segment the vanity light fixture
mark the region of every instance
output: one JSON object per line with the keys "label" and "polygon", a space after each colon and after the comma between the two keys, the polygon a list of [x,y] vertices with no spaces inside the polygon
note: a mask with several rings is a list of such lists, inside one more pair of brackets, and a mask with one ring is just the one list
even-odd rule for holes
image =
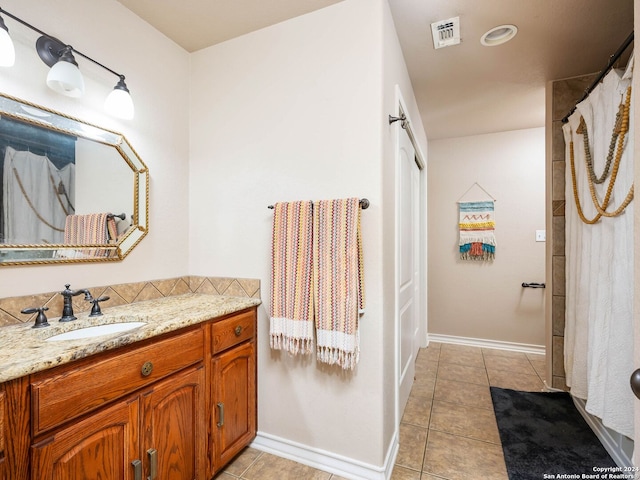
{"label": "vanity light fixture", "polygon": [[[92,62],[118,77],[118,82],[105,101],[105,110],[114,116],[125,119],[132,119],[134,115],[134,108],[130,93],[124,81],[125,76],[118,73],[68,45],[55,38],[8,12],[0,7],[0,14],[4,14],[41,35],[36,42],[36,50],[41,60],[51,68],[47,76],[46,84],[57,93],[76,98],[81,97],[84,93],[84,81],[74,54]],[[15,59],[15,49],[3,19],[0,16],[0,66],[12,66]]]}

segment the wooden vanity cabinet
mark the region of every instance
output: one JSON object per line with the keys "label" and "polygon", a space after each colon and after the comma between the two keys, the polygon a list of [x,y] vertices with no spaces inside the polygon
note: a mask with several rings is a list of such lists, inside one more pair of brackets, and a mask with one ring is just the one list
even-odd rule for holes
{"label": "wooden vanity cabinet", "polygon": [[43,440],[32,447],[32,478],[45,480],[82,479],[97,478],[107,480],[171,479],[176,480],[205,478],[205,465],[206,445],[203,426],[204,406],[204,368],[200,365],[175,374],[136,395],[115,403]]}
{"label": "wooden vanity cabinet", "polygon": [[215,413],[212,417],[212,425],[214,449],[213,471],[217,472],[255,438],[257,425],[256,378],[256,311],[254,309],[212,324],[212,379],[212,406]]}
{"label": "wooden vanity cabinet", "polygon": [[32,428],[34,432],[31,470],[33,479],[50,480],[97,478],[107,480],[204,479],[206,475],[206,387],[204,361],[205,325],[179,334],[85,359],[77,364],[69,364],[32,376]]}
{"label": "wooden vanity cabinet", "polygon": [[0,480],[62,480],[92,478],[107,480],[208,480],[256,436],[256,307],[244,311],[79,360],[28,376],[0,384]]}

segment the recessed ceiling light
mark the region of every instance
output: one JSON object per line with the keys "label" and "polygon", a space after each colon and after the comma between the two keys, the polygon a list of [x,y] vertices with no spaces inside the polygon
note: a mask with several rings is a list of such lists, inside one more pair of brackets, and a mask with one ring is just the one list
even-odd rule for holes
{"label": "recessed ceiling light", "polygon": [[517,33],[517,27],[514,25],[500,25],[489,30],[481,37],[481,41],[482,45],[487,46],[496,46],[505,43],[513,38]]}

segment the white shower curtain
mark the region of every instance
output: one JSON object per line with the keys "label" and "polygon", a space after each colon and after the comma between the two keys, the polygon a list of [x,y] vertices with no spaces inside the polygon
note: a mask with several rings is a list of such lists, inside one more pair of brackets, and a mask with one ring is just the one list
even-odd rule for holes
{"label": "white shower curtain", "polygon": [[[572,140],[576,184],[583,213],[587,219],[593,219],[597,213],[590,193],[583,136],[577,133],[582,116],[587,129],[593,165],[596,176],[602,175],[609,151],[613,128],[620,103],[626,101],[626,93],[631,81],[629,68],[627,72],[611,70],[585,101],[578,104],[576,111],[563,127],[566,147],[566,229],[565,233],[566,275],[565,369],[567,383],[573,395],[586,400],[586,411],[602,419],[604,425],[633,439],[633,395],[629,387],[629,379],[633,365],[633,202],[617,217],[603,217],[594,224],[586,224],[579,217],[574,196],[570,156],[570,144]],[[607,211],[612,212],[623,202],[633,183],[633,115],[630,113],[630,123],[618,172]],[[602,203],[611,179],[611,173],[603,183],[594,185],[598,200]]]}
{"label": "white shower curtain", "polygon": [[66,216],[73,213],[73,199],[75,179],[75,167],[72,163],[59,171],[46,156],[37,155],[27,151],[17,151],[11,147],[6,147],[3,171],[3,215],[5,234],[4,242],[8,244],[63,243]]}

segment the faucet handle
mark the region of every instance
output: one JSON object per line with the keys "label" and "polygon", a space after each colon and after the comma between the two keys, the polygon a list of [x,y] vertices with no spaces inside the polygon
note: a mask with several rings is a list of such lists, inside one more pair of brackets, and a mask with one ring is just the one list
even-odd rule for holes
{"label": "faucet handle", "polygon": [[21,313],[26,314],[32,314],[37,312],[38,314],[36,318],[35,322],[32,328],[41,328],[50,326],[44,313],[44,311],[48,310],[48,307],[32,307],[21,310]]}
{"label": "faucet handle", "polygon": [[100,308],[99,304],[100,302],[109,300],[111,298],[108,296],[103,296],[96,299],[91,298],[87,300],[94,304],[89,315],[89,317],[94,317],[103,315]]}

